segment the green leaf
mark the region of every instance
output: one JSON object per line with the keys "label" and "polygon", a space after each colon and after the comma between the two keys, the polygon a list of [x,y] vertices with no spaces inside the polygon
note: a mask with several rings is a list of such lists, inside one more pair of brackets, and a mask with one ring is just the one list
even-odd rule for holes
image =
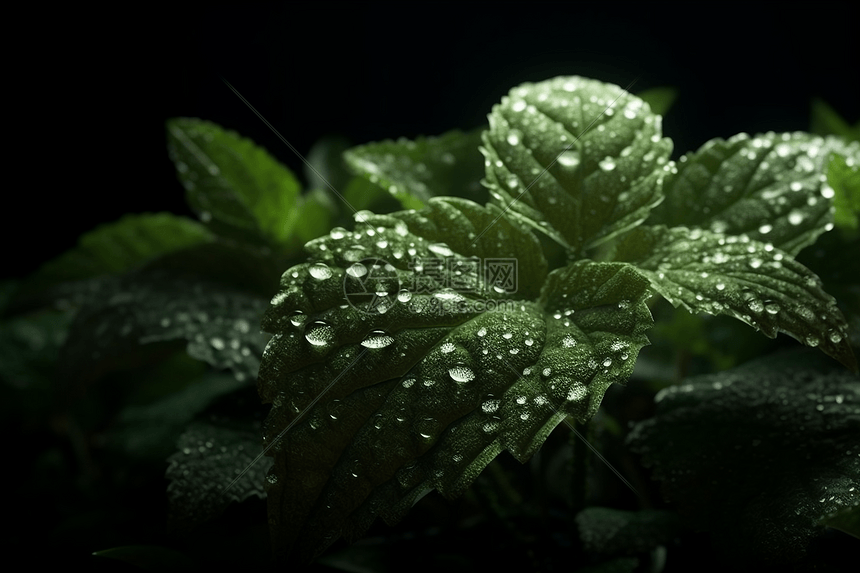
{"label": "green leaf", "polygon": [[249,140],[210,122],[192,118],[175,118],[167,121],[168,145],[169,154],[176,166],[178,175],[186,190],[189,204],[217,233],[243,240],[282,244],[287,242],[297,222],[296,204],[300,193],[300,186],[293,174],[264,150]]}
{"label": "green leaf", "polygon": [[808,269],[780,250],[746,237],[729,236],[700,229],[658,227],[638,227],[619,243],[616,259],[635,263],[654,289],[676,307],[680,306],[689,311],[732,316],[752,326],[772,339],[781,331],[810,346],[816,346],[856,372],[857,364],[848,340],[847,324],[833,297],[825,292],[820,279]]}
{"label": "green leaf", "polygon": [[[240,502],[252,496],[265,499],[264,477],[272,462],[266,459],[252,463],[261,449],[260,438],[260,426],[259,421],[218,419],[220,421],[196,421],[181,435],[177,443],[177,451],[169,457],[166,478],[170,480],[167,490],[170,505],[168,514],[169,528],[176,532],[188,532],[199,524],[217,518],[231,502]],[[236,478],[240,478],[233,486],[223,491]]]}
{"label": "green leaf", "polygon": [[483,191],[480,182],[483,172],[481,156],[477,149],[481,136],[481,128],[464,133],[458,130],[450,131],[436,137],[419,137],[414,142],[401,137],[395,142],[390,140],[363,145],[347,150],[344,154],[345,161],[356,174],[385,189],[400,201],[404,208],[421,209],[431,197],[445,195],[479,200]]}
{"label": "green leaf", "polygon": [[848,141],[858,141],[858,132],[857,128],[851,126],[828,104],[820,98],[814,98],[811,105],[811,112],[810,131],[821,136],[834,135],[845,138]]}
{"label": "green leaf", "polygon": [[207,372],[198,380],[179,391],[147,405],[126,407],[120,414],[117,427],[111,433],[110,442],[130,456],[163,459],[172,451],[176,440],[195,416],[204,410],[216,399],[247,386],[245,382],[238,380],[231,374],[219,372]]}
{"label": "green leaf", "polygon": [[231,368],[239,381],[256,376],[265,340],[258,327],[265,305],[265,299],[212,283],[153,271],[149,273],[134,273],[104,288],[101,299],[79,310],[70,328],[66,343],[62,350],[58,367],[64,374],[64,382],[94,379],[109,371],[133,367],[140,354],[147,358],[147,347],[150,343],[186,340],[189,355],[219,368]]}
{"label": "green leaf", "polygon": [[124,546],[93,552],[94,556],[103,557],[120,560],[144,570],[155,571],[174,571],[178,572],[185,571],[195,571],[199,569],[199,564],[194,560],[180,551],[158,546],[148,545],[138,545],[134,546]]}
{"label": "green leaf", "polygon": [[641,92],[635,95],[648,103],[653,113],[663,116],[664,117],[676,99],[678,94],[678,89],[671,87],[655,87]]}
{"label": "green leaf", "polygon": [[839,530],[860,539],[860,500],[853,504],[853,505],[839,509],[819,520],[819,524]]}
{"label": "green leaf", "polygon": [[711,531],[718,546],[731,555],[732,561],[763,560],[784,564],[801,558],[809,541],[822,530],[816,522],[838,508],[860,503],[860,451],[857,446],[857,436],[860,432],[860,380],[815,352],[804,349],[797,352],[779,353],[726,372],[690,378],[685,384],[664,389],[656,396],[657,416],[636,425],[627,440],[662,484],[664,494],[695,527]]}
{"label": "green leaf", "polygon": [[50,310],[0,321],[0,380],[14,387],[23,389],[50,380],[53,374],[53,366],[60,349],[66,340],[73,316],[70,312]]}
{"label": "green leaf", "polygon": [[860,143],[846,144],[835,138],[824,139],[801,132],[777,134],[771,132],[753,137],[743,133],[726,140],[714,139],[706,143],[698,150],[682,157],[677,166],[677,172],[666,179],[664,186],[666,200],[653,210],[649,223],[702,228],[715,232],[736,235],[747,234],[751,239],[768,243],[795,256],[803,247],[813,243],[820,234],[832,227],[833,217],[831,199],[835,193],[826,179],[831,153],[836,152],[857,156],[860,152]]}
{"label": "green leaf", "polygon": [[183,276],[192,280],[203,280],[217,283],[223,286],[256,294],[268,298],[277,286],[285,264],[294,260],[297,253],[233,241],[219,237],[214,241],[169,254],[146,265],[141,270],[145,272],[157,272],[178,277]]}
{"label": "green leaf", "polygon": [[847,231],[856,236],[860,225],[860,155],[852,158],[850,165],[846,158],[835,153],[829,165],[828,176],[828,183],[834,191],[833,203],[835,208],[834,221],[836,227],[843,231]]}
{"label": "green leaf", "polygon": [[333,194],[329,195],[332,186],[335,190],[341,191],[348,183],[352,177],[348,170],[342,154],[351,147],[348,140],[341,136],[328,136],[320,139],[312,146],[307,155],[307,162],[303,168],[308,190],[324,190],[331,201],[337,200]]}
{"label": "green leaf", "polygon": [[662,200],[661,183],[668,167],[667,161],[672,149],[671,139],[661,137],[661,117],[652,113],[647,103],[614,85],[573,76],[557,78],[537,84],[525,84],[513,89],[489,114],[490,128],[483,136],[486,176],[484,183],[498,202],[513,216],[547,234],[568,249],[573,257],[580,258],[583,249],[595,246],[637,225],[647,218],[650,209]]}
{"label": "green leaf", "polygon": [[298,210],[299,214],[295,230],[295,237],[297,241],[303,244],[324,234],[332,227],[333,216],[338,209],[330,196],[321,189],[314,189],[304,196]]}
{"label": "green leaf", "polygon": [[579,529],[581,539],[586,551],[607,556],[628,555],[649,551],[659,545],[666,545],[680,534],[682,528],[677,514],[663,510],[626,511],[602,507],[589,507],[579,513],[575,520]]}
{"label": "green leaf", "polygon": [[[344,202],[340,212],[349,213],[350,217],[355,214],[349,207],[358,211],[370,209],[376,212],[392,212],[402,209],[402,204],[383,188],[362,176],[355,176],[350,181],[343,192]],[[345,219],[345,223],[351,219]]]}
{"label": "green leaf", "polygon": [[108,274],[121,274],[163,256],[212,241],[214,237],[203,225],[190,219],[166,213],[127,215],[115,222],[103,225],[81,236],[77,246],[42,266],[23,286],[21,290],[31,290],[46,287],[60,282],[84,280]]}
{"label": "green leaf", "polygon": [[[274,334],[262,358],[259,388],[263,401],[273,405],[263,429],[275,460],[267,488],[274,543],[283,558],[312,559],[341,535],[354,540],[380,515],[390,524],[400,519],[419,498],[434,488],[449,497],[460,495],[498,453],[507,448],[520,462],[530,458],[553,428],[568,415],[584,421],[594,415],[609,384],[626,382],[652,321],[647,307],[648,283],[627,264],[580,261],[547,274],[535,236],[500,217],[501,209],[452,198],[432,198],[422,212],[405,211],[387,215],[359,214],[354,234],[340,229],[306,246],[312,261],[288,270],[264,320],[264,329]],[[497,276],[463,264],[473,256],[482,261],[505,258],[517,261],[518,288],[512,293]],[[434,261],[446,264],[448,273],[425,272],[437,268]],[[459,282],[458,291],[447,280],[453,275]],[[479,234],[496,219],[488,233]],[[275,439],[289,427],[282,441]]]}

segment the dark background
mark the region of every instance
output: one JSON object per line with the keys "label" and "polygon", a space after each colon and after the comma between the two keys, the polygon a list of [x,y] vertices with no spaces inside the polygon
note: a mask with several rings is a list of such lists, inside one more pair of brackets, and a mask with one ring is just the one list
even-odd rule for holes
{"label": "dark background", "polygon": [[439,134],[454,128],[468,129],[483,124],[492,105],[518,83],[574,73],[630,87],[632,92],[663,85],[678,87],[680,95],[664,122],[664,132],[675,140],[674,158],[713,137],[728,137],[738,132],[807,130],[811,97],[822,97],[853,123],[860,115],[858,50],[850,48],[856,29],[844,3],[815,2],[789,9],[773,2],[752,6],[747,3],[498,3],[484,4],[317,2],[191,8],[181,5],[107,13],[67,8],[16,20],[27,39],[16,51],[28,57],[13,57],[7,92],[19,101],[7,111],[24,125],[6,181],[2,242],[8,248],[3,278],[30,273],[41,263],[75,245],[79,234],[131,212],[169,211],[191,215],[165,148],[164,120],[174,116],[192,116],[211,120],[251,138],[300,175],[301,162],[217,76],[221,74],[303,155],[319,136],[340,133],[356,144],[379,139]]}

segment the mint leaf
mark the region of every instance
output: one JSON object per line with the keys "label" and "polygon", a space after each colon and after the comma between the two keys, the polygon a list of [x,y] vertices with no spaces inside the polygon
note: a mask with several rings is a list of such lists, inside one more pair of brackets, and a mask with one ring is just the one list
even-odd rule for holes
{"label": "mint leaf", "polygon": [[208,222],[217,233],[248,241],[260,241],[278,244],[286,243],[293,231],[297,218],[294,208],[300,194],[300,186],[293,174],[264,150],[251,141],[210,122],[192,118],[175,118],[167,121],[168,147],[170,157],[175,163],[178,175],[187,192],[187,200],[204,222]]}
{"label": "mint leaf", "polygon": [[28,279],[22,289],[29,291],[46,287],[65,281],[78,281],[108,274],[121,274],[165,255],[210,242],[214,237],[203,225],[190,219],[166,213],[127,215],[115,222],[99,226],[81,236],[77,246],[44,265]]}
{"label": "mint leaf", "polygon": [[[265,497],[263,486],[265,474],[271,463],[267,460],[262,460],[256,464],[251,465],[260,450],[259,421],[242,420],[229,422],[221,419],[217,421],[199,421],[192,423],[177,441],[177,451],[168,458],[168,467],[165,477],[170,480],[167,490],[169,502],[168,524],[170,529],[177,532],[187,532],[202,523],[215,518],[232,502],[240,502],[252,496]],[[248,470],[234,485],[222,493],[224,489],[245,470]]]}
{"label": "mint leaf", "polygon": [[304,174],[308,190],[323,190],[331,201],[337,200],[331,192],[330,186],[339,191],[343,189],[352,177],[348,170],[343,157],[344,152],[350,148],[349,140],[341,136],[328,136],[320,139],[312,146],[307,155],[307,163],[304,167]]}
{"label": "mint leaf", "polygon": [[770,560],[774,564],[791,562],[801,558],[809,541],[822,530],[816,522],[839,508],[860,503],[860,451],[856,440],[860,430],[860,385],[857,378],[816,353],[805,350],[776,354],[725,372],[691,378],[682,385],[664,389],[656,396],[657,416],[636,425],[627,439],[635,453],[641,454],[647,467],[653,466],[653,477],[662,482],[664,495],[695,527],[711,531],[718,546],[735,560]]}
{"label": "mint leaf", "polygon": [[420,137],[413,141],[401,138],[396,141],[375,142],[352,148],[343,153],[348,166],[357,174],[386,190],[401,202],[404,208],[421,209],[432,196],[447,195],[479,200],[483,191],[480,182],[483,172],[481,156],[477,149],[480,142],[481,129],[464,132],[457,130],[450,131],[436,137]]}
{"label": "mint leaf", "polygon": [[574,76],[557,78],[536,84],[527,83],[513,89],[489,114],[490,128],[483,136],[486,176],[484,183],[494,197],[508,212],[567,247],[573,257],[581,258],[583,249],[595,246],[637,225],[647,218],[650,209],[662,200],[661,182],[669,167],[667,161],[672,148],[671,140],[661,137],[661,117],[652,113],[647,103],[614,85]]}
{"label": "mint leaf", "polygon": [[332,225],[333,214],[337,212],[329,196],[320,189],[315,189],[304,196],[298,208],[298,219],[295,230],[295,237],[298,242],[303,244],[328,232]]}
{"label": "mint leaf", "polygon": [[835,138],[824,139],[801,132],[777,134],[771,132],[753,137],[743,133],[726,140],[714,139],[706,143],[698,150],[682,157],[677,166],[677,172],[669,176],[664,183],[665,201],[653,210],[649,223],[702,228],[715,232],[736,235],[747,234],[751,239],[769,243],[794,256],[804,247],[813,243],[820,234],[832,227],[833,216],[831,200],[835,192],[826,181],[831,152],[860,156],[860,143],[846,144]]}
{"label": "mint leaf", "polygon": [[[264,438],[275,461],[267,487],[273,538],[282,558],[311,559],[341,535],[354,540],[380,515],[389,523],[399,520],[419,498],[434,488],[449,497],[459,495],[503,448],[523,462],[535,452],[553,428],[568,415],[584,421],[594,415],[609,384],[627,380],[652,320],[646,304],[649,283],[628,264],[579,261],[548,274],[534,235],[500,217],[487,233],[479,234],[502,213],[499,208],[453,198],[431,198],[422,212],[404,211],[388,215],[358,214],[355,233],[339,229],[306,245],[312,261],[287,270],[262,326],[274,335],[263,355],[258,388],[264,401],[273,405],[264,426]],[[519,283],[515,293],[465,262],[471,257],[516,259]],[[430,270],[434,259],[441,260],[468,289],[455,290],[436,273],[421,273],[414,264]]]}
{"label": "mint leaf", "polygon": [[208,372],[184,388],[150,404],[129,406],[120,413],[117,427],[111,432],[109,443],[127,455],[142,458],[163,459],[172,452],[177,438],[196,415],[203,411],[216,399],[247,386],[245,382],[238,380],[232,374],[221,372]]}
{"label": "mint leaf", "polygon": [[844,508],[840,508],[819,520],[819,524],[839,530],[860,539],[860,500],[856,500],[854,504]]}
{"label": "mint leaf", "polygon": [[828,170],[828,183],[834,191],[834,224],[841,230],[856,233],[860,227],[860,156],[853,157],[849,160],[838,154],[834,154]]}
{"label": "mint leaf", "polygon": [[847,324],[833,297],[826,293],[819,277],[778,248],[741,236],[729,236],[700,229],[653,227],[646,226],[635,229],[620,241],[616,255],[617,260],[633,262],[650,281],[653,288],[675,306],[680,306],[691,312],[705,312],[732,316],[752,326],[770,338],[776,337],[777,332],[783,332],[810,346],[815,346],[853,370],[857,371],[857,364],[848,340]]}
{"label": "mint leaf", "polygon": [[682,529],[678,515],[669,511],[657,510],[626,511],[605,507],[589,507],[579,513],[575,519],[586,552],[608,556],[629,555],[648,551],[660,545],[666,545],[679,535]]}
{"label": "mint leaf", "polygon": [[61,350],[59,370],[65,372],[65,382],[93,379],[115,369],[134,367],[137,360],[148,360],[150,352],[158,354],[158,347],[149,349],[148,344],[158,342],[186,341],[189,355],[219,368],[231,368],[238,380],[247,380],[257,374],[260,358],[266,338],[259,332],[258,325],[265,306],[265,299],[212,283],[173,276],[167,273],[154,271],[147,273],[131,273],[122,279],[104,286],[100,300],[93,301],[78,312],[70,328],[66,342]]}
{"label": "mint leaf", "polygon": [[834,135],[844,138],[848,141],[856,141],[860,140],[860,124],[856,124],[852,127],[828,104],[820,98],[814,98],[811,105],[811,112],[810,131],[821,136]]}
{"label": "mint leaf", "polygon": [[663,116],[664,117],[676,99],[678,94],[678,89],[671,87],[656,87],[648,89],[636,94],[639,98],[648,103],[653,113]]}

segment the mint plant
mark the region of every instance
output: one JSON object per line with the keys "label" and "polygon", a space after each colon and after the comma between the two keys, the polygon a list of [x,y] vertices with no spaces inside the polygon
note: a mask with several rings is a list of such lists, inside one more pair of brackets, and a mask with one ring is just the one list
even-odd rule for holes
{"label": "mint plant", "polygon": [[[631,571],[645,558],[659,571],[658,553],[691,527],[709,532],[725,559],[742,554],[746,563],[802,563],[806,549],[827,526],[860,538],[860,447],[860,388],[854,351],[860,331],[856,259],[860,205],[860,145],[830,109],[817,104],[818,126],[836,126],[840,137],[797,132],[716,139],[671,162],[672,142],[662,134],[661,116],[675,95],[666,90],[636,96],[612,85],[576,76],[517,86],[490,111],[488,128],[350,147],[326,139],[311,151],[306,191],[295,176],[256,144],[210,122],[180,117],[167,123],[168,150],[199,222],[164,213],[132,215],[85,235],[78,246],[25,280],[0,288],[0,378],[48,403],[53,395],[74,398],[107,382],[126,389],[120,413],[104,423],[109,450],[141,463],[167,463],[170,528],[185,535],[238,501],[266,499],[272,550],[282,564],[310,563],[340,538],[358,540],[378,517],[393,525],[434,488],[445,497],[479,495],[498,521],[514,529],[498,495],[523,502],[495,461],[504,450],[523,463],[552,441],[553,430],[563,421],[604,445],[625,443],[651,469],[672,509],[627,510],[594,505],[585,494],[588,452],[576,441],[569,495],[577,563]],[[612,390],[660,359],[644,355],[650,328],[657,348],[703,355],[709,367],[672,381],[646,374],[657,412],[625,433],[611,412]],[[158,567],[188,565],[186,553],[142,546],[114,548],[99,554]],[[808,347],[735,365],[781,331]],[[765,335],[754,339],[734,327],[742,322]]]}
{"label": "mint plant", "polygon": [[[734,316],[772,338],[781,331],[857,370],[844,317],[816,275],[792,257],[833,225],[833,189],[826,176],[834,152],[856,165],[858,146],[802,133],[747,135],[712,141],[676,164],[668,160],[672,141],[662,136],[661,122],[644,101],[615,86],[572,76],[514,88],[489,114],[489,129],[482,134],[485,180],[493,200],[484,206],[459,198],[442,197],[457,159],[451,135],[431,144],[373,144],[350,151],[345,158],[355,170],[399,196],[418,188],[405,203],[425,207],[381,215],[359,211],[353,232],[340,228],[305,245],[309,260],[286,271],[262,325],[273,336],[264,353],[259,376],[260,396],[272,406],[263,428],[274,462],[266,481],[274,545],[282,556],[311,560],[340,535],[355,540],[378,515],[392,524],[432,488],[449,497],[460,496],[489,462],[504,449],[524,463],[565,417],[585,422],[594,416],[609,385],[627,381],[652,321],[647,301],[654,292],[688,311]],[[514,291],[490,267],[471,264],[475,261],[516,260],[518,282]],[[550,265],[540,236],[562,247],[565,259]]]}

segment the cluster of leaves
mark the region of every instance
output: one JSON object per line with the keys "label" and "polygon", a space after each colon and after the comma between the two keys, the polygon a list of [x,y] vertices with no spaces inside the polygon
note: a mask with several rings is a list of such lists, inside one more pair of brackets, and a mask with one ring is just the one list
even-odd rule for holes
{"label": "cluster of leaves", "polygon": [[[582,423],[594,416],[609,385],[627,380],[653,320],[646,302],[653,292],[687,311],[736,317],[773,339],[781,331],[857,370],[843,315],[816,275],[793,257],[834,225],[833,187],[846,184],[839,166],[858,165],[860,147],[837,138],[822,138],[803,133],[744,135],[712,141],[675,163],[668,160],[673,147],[647,103],[617,87],[574,76],[515,87],[489,115],[489,129],[482,133],[485,184],[493,198],[485,207],[462,198],[425,197],[428,186],[413,177],[458,164],[452,150],[448,161],[415,163],[415,145],[404,141],[406,159],[399,162],[395,143],[371,144],[347,153],[348,164],[398,194],[420,183],[423,208],[380,215],[359,211],[353,233],[340,228],[305,245],[310,260],[287,271],[262,325],[274,335],[264,354],[259,383],[261,397],[273,405],[263,429],[275,460],[266,485],[274,544],[284,558],[294,552],[307,561],[320,553],[339,535],[355,540],[377,516],[394,523],[425,493],[435,488],[448,497],[460,496],[489,462],[504,449],[523,462],[535,453],[552,429],[568,416]],[[515,292],[479,265],[468,265],[474,259],[516,259],[519,280]],[[417,272],[414,261],[441,260],[467,289],[452,288],[447,274]],[[344,291],[376,293],[372,300],[344,305]],[[436,196],[450,182],[440,175]],[[488,300],[504,312],[486,312]],[[457,148],[448,137],[438,143]],[[843,158],[830,169],[833,154]]]}
{"label": "cluster of leaves", "polygon": [[[504,449],[522,463],[534,456],[560,422],[595,423],[608,433],[623,434],[612,415],[597,412],[613,384],[624,385],[632,376],[659,385],[677,378],[663,367],[679,355],[694,356],[703,372],[725,369],[754,356],[767,339],[737,333],[744,322],[772,339],[781,331],[857,370],[852,347],[860,333],[857,278],[846,261],[857,251],[860,198],[860,144],[845,137],[772,133],[713,140],[674,163],[660,120],[673,94],[657,91],[640,98],[612,85],[574,76],[518,86],[491,111],[488,129],[351,147],[341,140],[325,140],[309,154],[308,191],[303,193],[295,176],[258,146],[209,122],[186,118],[168,121],[168,148],[199,222],[164,213],[132,215],[83,236],[78,247],[2,293],[2,379],[15,391],[74,400],[95,382],[128,381],[130,369],[149,368],[111,418],[110,448],[139,459],[168,461],[171,528],[185,532],[221,513],[230,502],[266,497],[273,549],[282,560],[311,561],[339,538],[358,539],[378,516],[393,524],[432,488],[449,498],[463,495]],[[665,494],[695,527],[712,530],[717,543],[755,559],[798,561],[823,524],[858,536],[859,449],[850,442],[860,423],[860,384],[855,376],[807,353],[691,379],[658,395],[656,417],[635,426],[627,440],[666,486]],[[580,546],[599,569],[630,571],[684,531],[676,514],[666,511],[624,511],[572,503]],[[104,555],[130,560],[173,559],[159,551],[120,549]],[[653,315],[667,318],[650,355],[643,351]],[[514,276],[492,271],[487,261],[516,261]],[[257,395],[272,408],[264,421]],[[256,462],[262,435],[268,457]],[[798,450],[806,455],[801,472],[795,465]],[[834,119],[820,104],[816,117]],[[651,299],[655,292],[678,310]]]}

